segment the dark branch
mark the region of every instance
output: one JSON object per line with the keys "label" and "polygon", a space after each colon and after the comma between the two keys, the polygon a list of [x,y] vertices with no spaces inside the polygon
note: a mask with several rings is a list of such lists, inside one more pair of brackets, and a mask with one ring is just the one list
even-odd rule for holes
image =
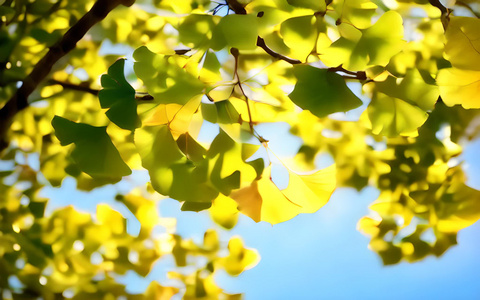
{"label": "dark branch", "polygon": [[[96,89],[93,89],[86,85],[82,84],[79,85],[67,82],[58,81],[53,79],[48,81],[48,83],[52,85],[56,84],[60,85],[65,89],[73,90],[88,93],[93,95],[98,96],[100,90]],[[136,100],[145,101],[153,100],[154,98],[150,95],[146,93],[136,92],[135,98]]]}
{"label": "dark branch", "polygon": [[447,8],[438,0],[428,0],[431,5],[439,9],[441,13],[441,18],[442,24],[445,30],[446,30],[447,27],[449,22],[449,15],[451,11]]}
{"label": "dark branch", "polygon": [[274,51],[268,47],[265,43],[264,39],[259,36],[258,35],[256,45],[260,47],[268,54],[273,57],[277,59],[283,60],[291,64],[300,64],[303,63],[299,60],[290,58]]}
{"label": "dark branch", "polygon": [[63,82],[55,80],[52,79],[47,82],[52,85],[59,85],[63,87],[64,89],[68,89],[78,91],[89,93],[93,95],[98,96],[99,92],[99,90],[90,88],[90,87],[83,84],[81,84],[79,85],[67,82]]}
{"label": "dark branch", "polygon": [[439,0],[429,0],[429,3],[433,6],[437,8],[441,11],[442,14],[446,14],[448,13],[448,9],[444,6],[443,5]]}
{"label": "dark branch", "polygon": [[350,79],[367,80],[366,72],[364,71],[359,71],[355,72],[344,69],[341,65],[337,67],[332,67],[327,69],[328,71],[333,72],[341,72],[350,75],[352,75],[352,77],[348,76],[344,76],[344,78]]}
{"label": "dark branch", "polygon": [[227,1],[229,8],[237,14],[247,14],[246,10],[245,9],[241,3],[240,3],[236,0],[227,0]]}
{"label": "dark branch", "polygon": [[59,41],[55,45],[51,47],[47,53],[36,65],[32,71],[23,81],[22,85],[17,91],[0,110],[0,152],[8,146],[7,134],[11,124],[16,114],[29,106],[28,97],[47,76],[55,63],[69,52],[76,47],[77,42],[81,39],[91,27],[106,17],[113,9],[119,5],[131,6],[136,0],[97,0],[89,12],[86,13],[77,23],[73,25]]}

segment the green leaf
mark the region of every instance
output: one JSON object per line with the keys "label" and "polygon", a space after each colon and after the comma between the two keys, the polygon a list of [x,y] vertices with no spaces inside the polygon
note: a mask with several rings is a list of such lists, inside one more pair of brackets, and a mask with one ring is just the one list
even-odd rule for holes
{"label": "green leaf", "polygon": [[375,86],[377,90],[388,96],[404,100],[413,105],[417,106],[426,111],[432,110],[439,96],[439,89],[434,83],[434,79],[428,74],[422,74],[426,77],[426,81],[417,69],[410,69],[403,79],[398,83],[399,80],[391,76],[382,82],[375,82]]}
{"label": "green leaf", "polygon": [[281,24],[280,31],[281,35],[283,36],[284,42],[292,51],[294,57],[298,57],[302,60],[305,60],[312,51],[316,43],[318,34],[316,29],[315,22],[316,18],[313,16],[302,16],[288,19]]}
{"label": "green leaf", "polygon": [[340,19],[343,22],[347,23],[352,24],[357,28],[368,28],[371,24],[371,19],[375,12],[377,8],[376,4],[369,0],[337,0],[333,1],[333,5],[336,13],[337,13],[336,17]]}
{"label": "green leaf", "polygon": [[[208,161],[201,160],[201,153],[196,152],[191,154],[197,165],[188,160],[180,149],[166,125],[142,128],[135,131],[135,143],[142,159],[142,164],[149,172],[153,188],[159,193],[180,201],[205,202],[210,202],[217,197],[218,193],[215,189],[208,185]],[[202,151],[197,146],[193,149],[186,149],[186,142],[179,141],[180,145],[189,156],[190,150]]]}
{"label": "green leaf", "polygon": [[135,98],[135,91],[127,81],[124,76],[124,68],[125,60],[121,59],[115,62],[108,70],[108,74],[102,75],[101,79],[101,83],[104,89],[99,92],[99,99],[102,108],[110,108],[106,113],[107,117],[115,124],[124,129],[133,130],[141,125],[137,113],[137,104]]}
{"label": "green leaf", "polygon": [[136,74],[144,83],[149,93],[154,97],[156,102],[166,104],[171,103],[175,103],[183,105],[187,103],[193,97],[200,94],[204,88],[204,84],[197,77],[190,73],[184,68],[185,64],[181,57],[156,54],[152,52],[146,47],[142,46],[135,51],[133,56],[136,61],[134,64],[134,69]]}
{"label": "green leaf", "polygon": [[392,137],[400,135],[407,136],[417,136],[418,132],[417,129],[424,124],[428,117],[428,115],[424,110],[401,99],[390,97],[378,91],[372,98],[372,101],[366,111],[370,120],[373,134],[382,134],[386,136]]}
{"label": "green leaf", "polygon": [[55,133],[63,146],[75,143],[75,148],[70,155],[81,170],[94,178],[110,178],[114,181],[118,181],[124,176],[131,174],[131,170],[122,159],[117,149],[116,149],[106,131],[106,127],[96,127],[86,124],[74,122],[58,116],[55,116],[52,121]]}
{"label": "green leaf", "polygon": [[201,14],[191,14],[185,18],[178,28],[179,36],[179,40],[184,44],[189,47],[197,48],[205,45],[212,37],[212,31],[215,26],[215,22],[213,20],[216,16]]}
{"label": "green leaf", "polygon": [[322,11],[322,12],[326,10],[326,5],[325,1],[320,0],[287,0],[288,4],[289,4],[295,7],[309,8],[315,11]]}
{"label": "green leaf", "polygon": [[238,15],[234,14],[232,15],[228,15],[222,18],[217,26],[219,29],[215,31],[213,41],[217,46],[211,48],[215,50],[219,50],[224,47],[223,44],[223,40],[230,47],[234,47],[243,50],[252,50],[256,48],[256,44],[258,33],[257,17],[254,15]]}
{"label": "green leaf", "polygon": [[353,93],[346,85],[344,79],[339,75],[334,72],[330,72],[325,69],[320,69],[306,65],[299,65],[294,67],[294,73],[298,80],[293,91],[289,96],[294,103],[302,108],[310,111],[315,115],[319,117],[323,117],[336,112],[344,112],[359,107],[363,102],[357,97]]}
{"label": "green leaf", "polygon": [[367,67],[377,65],[386,66],[393,56],[402,50],[404,44],[402,18],[397,12],[392,11],[388,11],[380,17],[374,25],[367,29],[363,30],[359,30],[348,24],[340,24],[339,29],[342,37],[336,41],[328,48],[324,51],[320,57],[323,62],[329,66],[335,66],[342,65],[349,70],[363,70]]}

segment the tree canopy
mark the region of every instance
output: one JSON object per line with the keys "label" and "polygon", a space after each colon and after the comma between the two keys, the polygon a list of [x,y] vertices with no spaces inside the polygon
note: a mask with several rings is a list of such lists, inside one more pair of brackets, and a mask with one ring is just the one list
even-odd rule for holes
{"label": "tree canopy", "polygon": [[[370,205],[371,214],[358,221],[358,229],[371,238],[369,247],[378,254],[385,265],[422,260],[429,255],[440,256],[456,243],[457,233],[480,219],[480,191],[467,185],[462,162],[458,160],[464,146],[480,135],[480,6],[476,1],[402,0],[229,0],[222,2],[203,0],[76,0],[6,0],[0,1],[0,203],[0,299],[87,299],[169,299],[178,293],[185,299],[239,299],[241,295],[230,295],[217,286],[212,276],[221,268],[234,277],[259,262],[258,252],[245,246],[239,236],[223,242],[215,230],[208,230],[200,244],[175,234],[174,222],[158,213],[158,202],[167,197],[180,201],[184,211],[208,210],[212,219],[224,229],[234,228],[240,213],[257,222],[281,223],[303,213],[314,213],[327,203],[336,188],[350,187],[359,191],[369,185],[378,189],[381,195]],[[142,224],[138,235],[127,232],[125,216],[109,205],[98,204],[96,212],[83,212],[71,206],[45,213],[49,200],[41,195],[46,186],[59,187],[67,176],[75,179],[77,189],[89,191],[108,184],[122,183],[130,188],[116,197]],[[155,261],[171,254],[178,268],[168,274],[182,285],[165,287],[154,281],[144,294],[130,294],[115,276],[131,271],[146,277]],[[292,157],[281,156],[269,147],[273,137],[261,135],[259,127],[288,123],[289,133],[302,141]],[[143,170],[150,176],[147,185],[131,185],[132,179]],[[318,159],[327,155],[334,163],[325,167]],[[161,235],[153,234],[159,226],[166,232]]]}

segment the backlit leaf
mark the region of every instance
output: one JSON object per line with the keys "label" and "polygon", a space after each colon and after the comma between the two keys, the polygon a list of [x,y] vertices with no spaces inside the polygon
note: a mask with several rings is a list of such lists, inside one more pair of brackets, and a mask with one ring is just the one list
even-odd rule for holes
{"label": "backlit leaf", "polygon": [[446,42],[445,45],[445,56],[451,63],[453,67],[466,70],[475,70],[480,71],[480,21],[479,19],[464,17],[452,17],[445,33]]}
{"label": "backlit leaf", "polygon": [[465,70],[454,68],[449,68],[440,70],[436,80],[439,87],[441,97],[445,104],[449,106],[460,105],[467,109],[472,108],[480,108],[480,96],[479,92],[480,88],[480,71],[472,70]]}
{"label": "backlit leaf", "polygon": [[302,16],[288,19],[282,23],[280,28],[280,32],[283,37],[284,43],[290,48],[292,52],[291,56],[295,58],[299,58],[300,60],[305,61],[307,57],[312,51],[316,43],[318,34],[315,26],[314,26],[316,19],[314,16]]}
{"label": "backlit leaf", "polygon": [[367,109],[368,116],[371,123],[372,132],[375,134],[382,134],[386,136],[395,136],[399,135],[410,136],[415,136],[418,134],[417,129],[428,119],[428,114],[422,109],[403,100],[394,97],[390,97],[382,93],[378,92],[372,99],[372,101]]}
{"label": "backlit leaf", "polygon": [[362,70],[367,67],[377,65],[386,66],[390,60],[392,56],[400,52],[405,42],[402,40],[403,36],[403,31],[402,18],[396,11],[388,11],[382,15],[374,25],[364,30],[359,30],[347,24],[342,24],[339,26],[342,37],[333,43],[329,48],[325,49],[320,58],[326,65],[335,67],[342,64],[347,70]]}
{"label": "backlit leaf", "polygon": [[249,186],[233,192],[230,197],[237,201],[239,210],[257,222],[264,221],[274,224],[280,223],[291,219],[300,213],[310,213],[314,212],[327,203],[335,187],[335,166],[330,167],[310,175],[298,175],[292,172],[288,172],[290,176],[288,188],[280,191],[270,178],[271,171],[271,167],[266,168],[260,179],[254,182]]}
{"label": "backlit leaf", "polygon": [[256,44],[258,33],[257,17],[254,15],[242,15],[233,14],[225,16],[221,19],[218,25],[218,29],[214,35],[215,42],[218,45],[213,47],[214,50],[219,50],[224,47],[222,44],[221,40],[224,40],[229,47],[233,47],[242,50],[252,50],[256,48]]}

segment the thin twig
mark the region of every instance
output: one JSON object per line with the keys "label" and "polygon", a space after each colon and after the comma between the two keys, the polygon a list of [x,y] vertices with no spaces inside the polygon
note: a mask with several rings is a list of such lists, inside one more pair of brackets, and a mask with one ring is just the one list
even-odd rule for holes
{"label": "thin twig", "polygon": [[265,43],[264,39],[259,36],[258,35],[256,45],[260,47],[268,54],[273,57],[277,59],[283,60],[291,64],[300,64],[303,63],[299,60],[290,58],[274,51],[268,47]]}
{"label": "thin twig", "polygon": [[[88,93],[93,95],[98,96],[98,95],[100,91],[99,89],[93,89],[88,86],[81,84],[80,85],[67,82],[64,82],[52,79],[47,82],[52,85],[57,84],[61,86],[65,89],[73,90]],[[135,98],[136,100],[147,101],[155,99],[150,94],[141,92],[136,92]]]}
{"label": "thin twig", "polygon": [[342,65],[341,65],[337,67],[332,67],[327,69],[328,71],[333,72],[342,72],[349,75],[352,75],[353,77],[348,76],[344,76],[345,78],[350,79],[367,80],[366,72],[364,71],[359,71],[355,72],[347,70],[342,67]]}
{"label": "thin twig", "polygon": [[87,93],[97,96],[98,96],[99,92],[99,90],[90,88],[91,87],[81,84],[79,85],[67,82],[57,81],[59,80],[57,80],[52,79],[48,81],[49,84],[54,85],[59,85],[66,89],[84,92]]}
{"label": "thin twig", "polygon": [[451,11],[451,10],[447,8],[438,0],[428,0],[431,5],[439,9],[441,13],[441,21],[445,31],[447,27],[449,22],[449,15]]}
{"label": "thin twig", "polygon": [[246,10],[245,9],[241,3],[240,3],[236,0],[228,0],[226,1],[230,9],[236,13],[234,14],[247,14]]}
{"label": "thin twig", "polygon": [[22,85],[17,91],[0,110],[0,152],[8,146],[7,134],[10,127],[16,114],[29,106],[28,97],[47,76],[50,72],[54,64],[69,52],[76,47],[77,42],[81,39],[91,27],[103,19],[115,8],[119,5],[131,6],[136,0],[97,0],[93,6],[77,23],[73,25],[57,43],[49,49],[47,53],[36,65],[31,72],[23,81]]}
{"label": "thin twig", "polygon": [[231,48],[231,53],[234,57],[235,59],[234,74],[234,80],[236,77],[236,85],[238,85],[240,90],[245,98],[245,100],[247,108],[249,120],[249,126],[252,134],[254,134],[254,130],[253,125],[251,111],[248,97],[245,92],[242,86],[238,72],[238,62],[239,52],[237,48]]}

